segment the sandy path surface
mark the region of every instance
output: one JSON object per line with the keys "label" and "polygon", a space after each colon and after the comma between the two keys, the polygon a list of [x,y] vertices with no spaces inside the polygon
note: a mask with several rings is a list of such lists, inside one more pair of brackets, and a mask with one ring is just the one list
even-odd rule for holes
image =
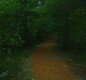
{"label": "sandy path surface", "polygon": [[58,58],[57,57],[54,52],[52,47],[55,45],[54,41],[50,40],[48,40],[46,41],[40,45],[39,45],[33,50],[31,58],[31,62],[29,66],[30,66],[32,72],[33,78],[32,80],[75,80],[76,75],[75,74],[70,68],[66,61],[63,60]]}

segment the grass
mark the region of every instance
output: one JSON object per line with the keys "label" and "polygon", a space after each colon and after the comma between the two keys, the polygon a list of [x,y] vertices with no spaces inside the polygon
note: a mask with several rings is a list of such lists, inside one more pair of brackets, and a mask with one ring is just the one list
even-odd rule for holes
{"label": "grass", "polygon": [[28,71],[28,76],[29,74],[28,78],[30,78],[30,74],[28,70],[29,69],[25,69],[24,63],[27,58],[29,55],[27,55],[31,53],[30,52],[26,50],[21,50],[23,51],[19,50],[21,51],[17,51],[6,53],[7,52],[1,53],[3,55],[0,55],[0,80],[29,80],[25,78],[26,76],[25,75]]}
{"label": "grass", "polygon": [[33,48],[37,46],[36,45],[40,44],[42,41],[38,42],[40,41],[36,42],[29,47],[26,48],[26,47],[20,50],[15,50],[11,51],[9,48],[9,50],[4,52],[0,52],[0,80],[31,80],[32,77],[31,72],[28,66],[28,69],[26,64],[28,64],[30,60],[30,55]]}

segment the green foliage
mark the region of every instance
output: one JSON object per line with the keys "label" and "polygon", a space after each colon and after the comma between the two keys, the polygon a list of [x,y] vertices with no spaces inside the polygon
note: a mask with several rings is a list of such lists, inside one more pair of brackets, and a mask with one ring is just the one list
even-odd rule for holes
{"label": "green foliage", "polygon": [[86,42],[86,32],[85,34],[86,30],[86,26],[85,28],[86,24],[86,9],[84,8],[80,8],[82,9],[78,9],[71,15],[70,26],[70,37],[71,35],[70,40],[71,41],[75,42],[74,43],[74,47],[77,43],[77,48],[79,45],[81,49],[81,47],[84,48],[85,48]]}
{"label": "green foliage", "polygon": [[[1,23],[0,28],[1,26],[0,35],[0,46],[1,50],[3,48],[9,49],[7,48],[12,48],[13,46],[18,47],[18,46],[22,46],[23,41],[20,33],[20,29],[19,25],[20,27],[20,22],[21,20],[17,17],[14,15],[10,13],[8,16],[8,14],[4,14],[0,15],[0,25]],[[18,20],[20,21],[17,21]]]}
{"label": "green foliage", "polygon": [[58,38],[57,43],[59,42],[58,46],[64,49],[67,48],[69,48],[74,49],[72,48],[79,49],[77,50],[84,49],[85,51],[86,43],[85,41],[86,37],[86,33],[85,35],[86,29],[85,27],[86,23],[86,11],[85,7],[86,8],[84,3],[86,2],[84,1],[77,1],[79,0],[71,1],[72,0],[67,1],[63,0],[59,1],[61,0],[55,1],[56,0],[52,1],[52,0],[50,1],[54,3],[49,4],[50,6],[48,8],[48,14],[50,14],[54,21],[55,23],[56,21],[56,27],[57,33],[56,33]]}
{"label": "green foliage", "polygon": [[[75,1],[69,0],[70,1],[62,0],[44,0],[38,1],[40,0],[31,0],[33,1],[27,0],[24,1],[22,0],[2,0],[0,2],[1,5],[0,10],[0,28],[1,26],[0,35],[0,47],[3,48],[20,47],[26,44],[29,46],[33,44],[37,41],[40,41],[50,35],[53,34],[58,36],[59,43],[62,45],[66,46],[67,43],[70,47],[77,44],[78,47],[78,44],[86,46],[85,45],[85,34],[86,36],[85,32],[86,18],[85,18],[86,13],[85,4],[84,6],[85,1],[83,0],[82,1],[76,0]],[[77,3],[77,5],[73,4],[76,3]]]}
{"label": "green foliage", "polygon": [[[74,49],[74,48],[78,50],[85,50],[86,46],[86,11],[85,0],[0,0],[0,56],[2,57],[6,55],[7,57],[7,54],[13,56],[15,53],[12,54],[12,50],[18,49],[22,47],[30,47],[34,44],[38,43],[42,41],[48,37],[54,35],[52,36],[56,36],[58,45],[58,47],[65,48],[65,49],[67,48]],[[3,71],[3,69],[8,70],[4,68],[6,67],[7,63],[10,67],[10,63],[7,62],[5,61],[7,60],[3,60],[0,67],[1,67]],[[12,61],[11,65],[13,65],[13,58],[7,61]],[[3,68],[2,64],[4,63],[6,62],[6,65],[4,65],[5,67]],[[14,72],[16,71],[11,72],[16,74],[18,74]],[[9,80],[13,78],[9,77]],[[15,66],[13,68],[17,66],[15,64]],[[2,72],[1,70],[0,72]]]}
{"label": "green foliage", "polygon": [[8,55],[6,51],[4,54],[6,55],[2,55],[2,57],[0,53],[0,80],[26,80],[26,77],[29,79],[32,77],[27,68],[27,72],[26,69],[26,65],[25,67],[26,59],[27,55],[28,57],[28,50],[15,51],[13,52],[9,50],[10,55],[9,53]]}
{"label": "green foliage", "polygon": [[14,0],[16,1],[12,0],[0,0],[0,14],[2,14],[10,12],[12,13],[19,10],[20,6],[19,0]]}
{"label": "green foliage", "polygon": [[[0,29],[1,27],[0,32],[0,49],[2,49],[6,48],[7,49],[12,48],[16,47],[14,48],[22,47],[26,41],[25,37],[25,35],[27,34],[24,33],[27,33],[28,37],[27,35],[26,38],[27,36],[29,40],[30,38],[33,39],[33,38],[30,37],[33,36],[31,37],[35,36],[35,32],[34,34],[35,31],[33,27],[31,31],[30,32],[30,28],[33,26],[31,26],[32,22],[30,23],[29,21],[33,21],[33,18],[30,17],[28,21],[27,19],[27,17],[31,16],[33,14],[29,12],[31,14],[26,15],[25,9],[29,6],[25,6],[21,3],[23,2],[19,0],[3,0],[5,1],[1,0],[0,3],[1,4],[0,11],[1,12],[0,15]],[[28,30],[27,31],[27,32],[25,30],[25,24]],[[31,40],[27,41],[30,43],[31,43]],[[25,3],[26,5],[28,4],[26,3]],[[28,23],[30,24],[27,24]]]}

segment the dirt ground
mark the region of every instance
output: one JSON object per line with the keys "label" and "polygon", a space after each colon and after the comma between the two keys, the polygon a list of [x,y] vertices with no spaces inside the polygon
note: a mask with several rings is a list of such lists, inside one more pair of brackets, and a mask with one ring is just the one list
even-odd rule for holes
{"label": "dirt ground", "polygon": [[50,40],[46,40],[45,42],[39,45],[37,45],[37,46],[32,52],[31,59],[31,63],[29,65],[32,72],[33,78],[32,80],[79,80],[75,78],[78,76],[72,71],[67,62],[61,59],[56,56],[53,50],[53,46],[55,45],[54,41]]}

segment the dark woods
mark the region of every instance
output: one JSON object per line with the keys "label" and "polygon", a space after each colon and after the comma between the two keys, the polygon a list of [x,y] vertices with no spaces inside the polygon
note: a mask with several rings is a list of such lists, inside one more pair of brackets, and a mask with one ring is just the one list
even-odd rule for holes
{"label": "dark woods", "polygon": [[[68,0],[70,1],[62,0],[49,0],[51,1],[45,0],[31,0],[33,1],[25,0],[17,0],[13,1],[9,0],[7,1],[0,1],[0,4],[2,4],[0,8],[0,49],[3,50],[13,49],[18,48],[25,47],[29,47],[35,43],[37,43],[44,40],[47,37],[51,35],[54,36],[57,40],[58,48],[63,49],[76,49],[80,50],[81,49],[85,50],[86,44],[86,8],[86,1],[84,0]],[[13,2],[13,6],[12,4]]]}
{"label": "dark woods", "polygon": [[[84,0],[0,0],[0,62],[0,80],[26,80],[27,75],[27,77],[30,79],[27,79],[28,80],[31,80],[33,76],[29,73],[28,69],[24,69],[24,65],[21,65],[24,63],[26,67],[27,62],[26,58],[30,55],[32,48],[39,44],[47,39],[51,41],[52,39],[56,42],[55,44],[54,51],[57,50],[57,52],[60,51],[60,55],[62,56],[62,55],[72,59],[73,61],[82,63],[86,61],[86,54],[82,54],[83,52],[85,53],[86,51],[86,1]],[[76,67],[80,67],[78,65],[75,67],[76,66],[72,66],[79,71],[80,73],[80,71],[81,70]],[[81,69],[82,71],[86,70],[86,69]],[[81,72],[82,73],[84,74],[84,72]],[[79,53],[80,51],[80,55]]]}

